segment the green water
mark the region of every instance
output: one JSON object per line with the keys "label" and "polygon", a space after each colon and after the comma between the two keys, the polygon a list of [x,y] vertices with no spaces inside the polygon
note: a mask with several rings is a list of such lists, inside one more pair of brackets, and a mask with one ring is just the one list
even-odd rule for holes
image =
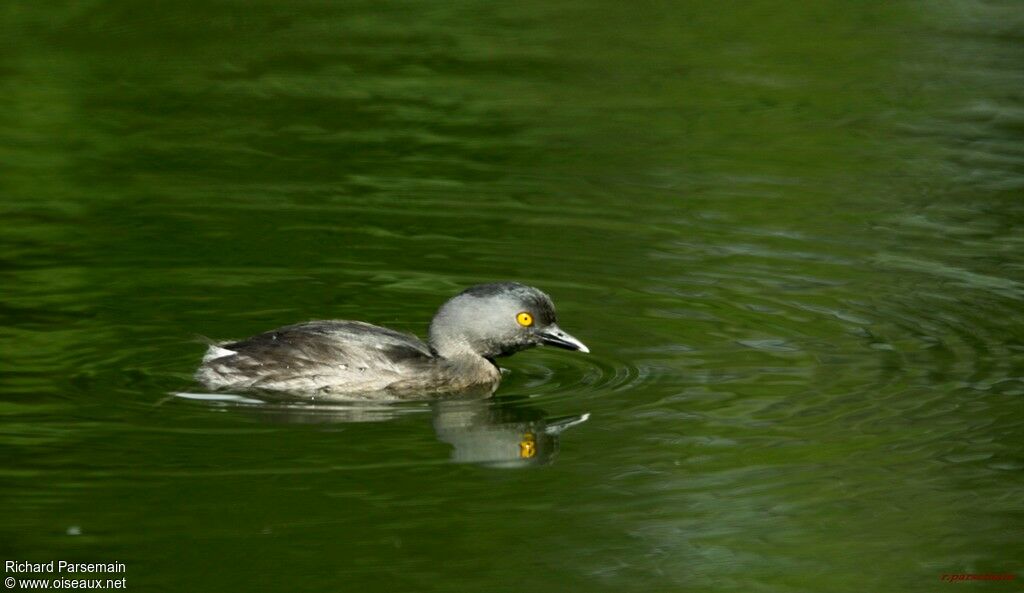
{"label": "green water", "polygon": [[[138,591],[458,591],[759,592],[1018,590],[1021,583],[942,583],[943,573],[1024,573],[1024,9],[1010,1],[722,2],[170,2],[8,0],[0,6],[0,554],[3,560],[125,562],[127,588]],[[591,346],[592,355],[537,349],[503,361],[510,372],[493,400],[470,406],[306,407],[189,400],[171,394],[201,390],[190,378],[205,346],[195,336],[229,339],[312,318],[362,319],[423,335],[435,307],[468,284],[502,279],[530,282],[553,295],[564,328]],[[511,468],[527,432],[537,439],[529,467]],[[553,435],[558,427],[587,412],[590,420]]]}

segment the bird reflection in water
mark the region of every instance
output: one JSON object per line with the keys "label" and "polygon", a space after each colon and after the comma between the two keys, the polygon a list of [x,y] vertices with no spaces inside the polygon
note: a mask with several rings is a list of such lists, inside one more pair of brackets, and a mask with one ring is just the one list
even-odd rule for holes
{"label": "bird reflection in water", "polygon": [[587,420],[590,414],[584,414],[555,418],[548,417],[543,410],[522,403],[490,401],[446,401],[435,403],[433,424],[438,439],[452,445],[451,460],[460,463],[475,463],[498,467],[516,467],[551,463],[558,451],[560,436],[563,431]]}
{"label": "bird reflection in water", "polygon": [[[555,417],[521,399],[488,399],[484,400],[444,400],[428,404],[433,416],[433,426],[438,440],[452,446],[450,460],[457,463],[470,463],[494,467],[524,467],[551,464],[559,450],[561,434],[567,429],[587,421],[590,413]],[[201,401],[218,406],[230,406],[258,411],[262,417],[269,420],[303,424],[380,422],[392,420],[403,415],[423,412],[427,406],[376,403],[326,404],[309,404],[260,399],[250,395],[175,393],[178,398]]]}

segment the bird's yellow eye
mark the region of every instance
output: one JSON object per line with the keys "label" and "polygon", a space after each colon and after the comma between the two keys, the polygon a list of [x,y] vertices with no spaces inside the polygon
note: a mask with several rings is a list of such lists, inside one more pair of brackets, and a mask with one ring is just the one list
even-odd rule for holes
{"label": "bird's yellow eye", "polygon": [[517,322],[524,327],[530,327],[533,323],[533,317],[530,313],[526,312],[520,312],[516,317]]}

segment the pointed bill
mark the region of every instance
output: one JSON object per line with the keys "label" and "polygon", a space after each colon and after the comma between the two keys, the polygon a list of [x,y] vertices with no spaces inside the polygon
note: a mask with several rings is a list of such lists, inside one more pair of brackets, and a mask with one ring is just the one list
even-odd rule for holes
{"label": "pointed bill", "polygon": [[544,344],[566,349],[588,353],[590,352],[589,348],[579,340],[562,330],[557,325],[553,324],[538,333],[541,340]]}

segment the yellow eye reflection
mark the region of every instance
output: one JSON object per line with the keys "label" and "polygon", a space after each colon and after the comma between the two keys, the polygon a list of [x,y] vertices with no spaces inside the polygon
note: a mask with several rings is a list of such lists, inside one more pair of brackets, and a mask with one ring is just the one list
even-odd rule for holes
{"label": "yellow eye reflection", "polygon": [[536,454],[536,443],[534,433],[528,432],[523,435],[523,440],[519,443],[520,451],[520,458],[525,459],[533,458]]}
{"label": "yellow eye reflection", "polygon": [[521,312],[517,314],[516,319],[519,324],[524,327],[528,327],[532,325],[534,321],[533,317],[530,313],[526,312]]}

